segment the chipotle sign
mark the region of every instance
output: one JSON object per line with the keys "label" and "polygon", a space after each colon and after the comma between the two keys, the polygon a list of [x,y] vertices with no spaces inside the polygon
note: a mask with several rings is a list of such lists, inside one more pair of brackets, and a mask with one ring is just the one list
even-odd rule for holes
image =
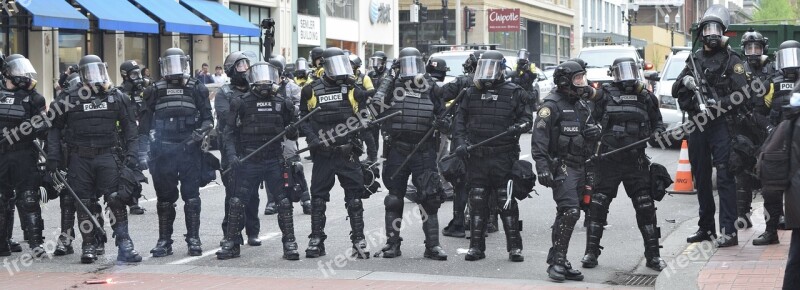
{"label": "chipotle sign", "polygon": [[520,9],[488,9],[488,32],[518,32],[520,29]]}

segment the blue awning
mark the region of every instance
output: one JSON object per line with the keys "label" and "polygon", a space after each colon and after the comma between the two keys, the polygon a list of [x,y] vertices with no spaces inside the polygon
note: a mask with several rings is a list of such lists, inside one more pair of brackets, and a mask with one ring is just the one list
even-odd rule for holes
{"label": "blue awning", "polygon": [[211,35],[213,31],[211,26],[175,1],[171,0],[134,0],[146,10],[158,18],[165,24],[164,29],[167,32],[172,32],[194,34]]}
{"label": "blue awning", "polygon": [[194,10],[207,19],[217,24],[219,33],[235,34],[236,35],[256,37],[260,35],[260,29],[231,10],[215,1],[201,0],[181,0],[182,3],[189,8]]}
{"label": "blue awning", "polygon": [[25,8],[29,13],[33,15],[32,20],[32,25],[40,27],[49,27],[69,29],[89,30],[89,20],[75,9],[75,8],[63,0],[36,0],[34,1],[16,1],[16,3]]}
{"label": "blue awning", "polygon": [[93,0],[77,0],[75,1],[95,16],[98,20],[98,28],[108,30],[133,32],[148,33],[159,33],[158,23],[153,20],[129,2],[125,0],[105,0],[101,1]]}

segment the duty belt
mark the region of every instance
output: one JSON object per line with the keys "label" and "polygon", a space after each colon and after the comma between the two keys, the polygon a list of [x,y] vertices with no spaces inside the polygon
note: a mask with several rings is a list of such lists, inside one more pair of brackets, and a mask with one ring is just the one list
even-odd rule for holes
{"label": "duty belt", "polygon": [[73,145],[68,145],[71,154],[76,154],[80,157],[86,158],[93,157],[100,155],[112,153],[113,147],[98,148],[81,146]]}
{"label": "duty belt", "polygon": [[519,152],[520,149],[518,144],[507,144],[509,145],[493,146],[483,146],[474,148],[471,154],[475,154],[479,156],[488,155],[492,155],[500,153]]}
{"label": "duty belt", "polygon": [[[392,139],[389,146],[402,152],[405,154],[409,154],[413,149],[416,145],[416,143],[410,143],[396,140]],[[429,140],[422,144],[421,144],[419,149],[417,150],[423,150],[428,149],[433,147],[433,140],[429,139]]]}
{"label": "duty belt", "polygon": [[4,144],[5,145],[0,145],[0,153],[14,152],[23,150],[28,149],[32,149],[33,144],[27,144],[30,142],[25,142],[27,143],[16,143],[12,145]]}

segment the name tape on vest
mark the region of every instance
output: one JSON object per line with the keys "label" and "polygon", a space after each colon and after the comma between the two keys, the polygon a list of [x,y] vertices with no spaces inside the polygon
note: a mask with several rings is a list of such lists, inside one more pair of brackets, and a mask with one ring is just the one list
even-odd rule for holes
{"label": "name tape on vest", "polygon": [[338,101],[342,101],[343,99],[343,94],[339,93],[334,93],[336,94],[330,94],[326,95],[318,96],[318,102],[321,103],[325,103]]}
{"label": "name tape on vest", "polygon": [[793,90],[795,86],[795,84],[793,83],[781,83],[780,86],[780,90]]}
{"label": "name tape on vest", "polygon": [[635,101],[639,98],[635,95],[621,95],[620,98],[620,100],[625,101]]}
{"label": "name tape on vest", "polygon": [[10,105],[15,103],[15,98],[7,97],[1,100],[0,99],[0,104]]}
{"label": "name tape on vest", "polygon": [[109,107],[108,106],[106,102],[102,102],[102,103],[96,106],[93,104],[83,104],[83,110],[86,111],[90,111],[105,110]]}
{"label": "name tape on vest", "polygon": [[579,128],[576,126],[565,126],[564,128],[563,126],[563,131],[566,132],[579,132]]}
{"label": "name tape on vest", "polygon": [[167,95],[183,95],[183,89],[167,89],[166,91]]}

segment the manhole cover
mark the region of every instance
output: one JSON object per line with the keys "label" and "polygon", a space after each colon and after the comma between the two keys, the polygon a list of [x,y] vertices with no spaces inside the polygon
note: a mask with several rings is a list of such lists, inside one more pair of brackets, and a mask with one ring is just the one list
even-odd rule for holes
{"label": "manhole cover", "polygon": [[629,286],[655,286],[656,280],[658,276],[656,275],[634,274],[618,273],[614,280],[610,284]]}

